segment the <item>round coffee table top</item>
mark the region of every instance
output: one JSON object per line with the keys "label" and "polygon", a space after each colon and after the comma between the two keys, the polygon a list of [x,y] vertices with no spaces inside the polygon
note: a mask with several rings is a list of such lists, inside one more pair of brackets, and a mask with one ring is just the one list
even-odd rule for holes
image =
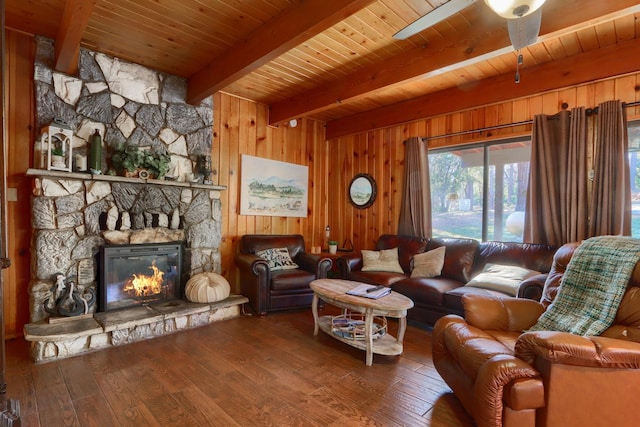
{"label": "round coffee table top", "polygon": [[346,292],[362,284],[362,283],[353,281],[338,279],[316,279],[309,284],[311,288],[320,298],[336,301],[358,307],[367,308],[371,308],[375,310],[387,310],[391,311],[408,310],[414,306],[413,300],[399,293],[392,291],[389,294],[377,299],[374,299],[347,294]]}

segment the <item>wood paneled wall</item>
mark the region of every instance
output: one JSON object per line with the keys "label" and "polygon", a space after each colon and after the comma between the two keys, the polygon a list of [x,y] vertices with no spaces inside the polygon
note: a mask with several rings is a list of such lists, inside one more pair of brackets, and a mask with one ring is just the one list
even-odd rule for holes
{"label": "wood paneled wall", "polygon": [[[582,105],[592,108],[602,101],[620,99],[626,102],[639,101],[640,73],[475,109],[426,119],[402,125],[325,142],[323,123],[305,119],[299,120],[298,127],[281,126],[277,128],[268,126],[268,107],[222,93],[214,96],[214,134],[212,152],[214,183],[228,187],[222,192],[223,230],[221,253],[223,274],[231,283],[236,292],[239,288],[234,262],[239,236],[251,233],[299,233],[305,236],[308,247],[323,244],[325,225],[331,226],[331,237],[341,243],[348,237],[357,249],[370,248],[381,233],[396,233],[398,219],[404,160],[404,140],[412,136],[435,137],[444,134],[530,120],[536,113],[556,114],[566,102],[570,108]],[[36,133],[34,129],[33,63],[34,45],[32,37],[9,31],[7,35],[7,62],[6,79],[8,110],[7,123],[8,187],[17,189],[18,201],[8,203],[9,240],[6,248],[14,266],[4,271],[5,285],[5,316],[7,337],[21,335],[23,326],[28,320],[28,302],[31,180],[24,175],[31,162],[32,145]],[[305,218],[294,218],[239,215],[239,199],[241,160],[244,154],[309,166],[309,215]],[[347,187],[356,173],[370,173],[377,182],[377,198],[372,207],[362,210],[352,208],[347,197]],[[431,139],[430,147],[477,142],[495,138],[521,135],[530,131],[528,124],[482,133],[478,132],[453,138]],[[628,110],[630,117],[640,117],[640,109],[632,108]]]}
{"label": "wood paneled wall", "polygon": [[30,279],[30,263],[31,219],[30,201],[32,186],[32,180],[24,175],[30,166],[34,136],[35,107],[34,102],[33,63],[35,52],[34,38],[12,31],[6,31],[5,72],[6,111],[5,154],[7,158],[7,187],[17,194],[17,201],[7,201],[7,228],[8,242],[3,242],[6,246],[7,255],[11,260],[13,266],[3,271],[4,287],[4,309],[5,333],[7,337],[22,335],[23,325],[29,321],[28,301],[29,301],[28,287]]}
{"label": "wood paneled wall", "polygon": [[[227,190],[222,192],[221,197],[223,213],[221,257],[222,261],[222,273],[230,282],[234,291],[239,291],[234,256],[237,252],[239,238],[245,234],[303,234],[308,250],[313,245],[321,245],[329,205],[327,198],[328,177],[326,172],[329,147],[324,141],[324,123],[305,119],[299,120],[296,128],[285,125],[274,127],[268,125],[268,107],[222,93],[214,95],[214,124],[212,149],[213,179],[214,184],[227,186]],[[309,170],[309,189],[308,214],[307,218],[288,217],[250,216],[240,215],[240,195],[241,159],[243,154],[307,166]]]}
{"label": "wood paneled wall", "polygon": [[[332,233],[339,241],[350,238],[357,249],[371,249],[380,234],[397,232],[401,195],[403,183],[404,157],[403,141],[414,136],[433,138],[429,141],[429,148],[435,148],[452,145],[482,142],[499,138],[508,138],[531,133],[531,125],[512,126],[487,132],[478,132],[447,138],[436,138],[442,135],[528,121],[538,114],[555,114],[561,110],[564,103],[570,108],[581,106],[594,107],[605,101],[617,99],[630,103],[640,100],[640,73],[638,73],[515,100],[485,107],[429,118],[399,126],[382,129],[328,141],[330,152],[328,163],[328,171],[330,195],[327,222],[331,227]],[[378,197],[370,208],[362,210],[353,208],[347,200],[346,192],[351,179],[358,173],[367,173],[373,176],[377,183]],[[629,118],[640,118],[640,108],[627,108]]]}

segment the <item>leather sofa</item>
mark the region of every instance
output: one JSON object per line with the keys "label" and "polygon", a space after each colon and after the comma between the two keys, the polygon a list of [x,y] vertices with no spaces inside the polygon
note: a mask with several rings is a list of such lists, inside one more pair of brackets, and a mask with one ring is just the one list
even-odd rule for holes
{"label": "leather sofa", "polygon": [[[551,266],[556,247],[547,245],[507,242],[479,242],[473,239],[451,238],[424,238],[387,234],[379,237],[375,246],[376,251],[398,247],[398,259],[404,273],[398,273],[371,271],[362,271],[363,261],[359,254],[340,257],[336,261],[343,279],[378,285],[390,286],[394,290],[412,299],[415,305],[408,313],[408,319],[431,325],[444,315],[451,314],[465,315],[461,299],[465,294],[491,295],[501,297],[510,296],[502,292],[464,285],[481,271],[487,263],[512,265],[522,267],[542,273],[523,281],[518,288],[516,297],[540,300],[546,276]],[[446,245],[444,265],[440,276],[429,278],[411,278],[412,259],[414,255],[440,247]]]}
{"label": "leather sofa", "polygon": [[[235,263],[239,270],[241,293],[249,299],[249,305],[255,313],[262,316],[271,311],[305,307],[310,307],[314,293],[309,286],[310,282],[316,279],[326,278],[333,264],[331,259],[312,254],[306,252],[304,238],[300,235],[274,235],[256,234],[242,236],[239,243],[239,251],[235,258]],[[300,268],[275,271],[271,270],[267,261],[255,254],[261,250],[284,247],[288,248],[289,256]]]}
{"label": "leather sofa", "polygon": [[435,324],[432,337],[433,364],[479,427],[588,426],[638,426],[636,410],[640,405],[640,286],[640,262],[636,265],[612,326],[599,336],[583,336],[551,331],[523,332],[533,326],[538,318],[553,301],[559,289],[564,272],[578,244],[573,243],[562,246],[556,253],[540,302],[524,299],[501,299],[484,295],[465,295],[463,299],[465,318],[455,315],[444,316]]}

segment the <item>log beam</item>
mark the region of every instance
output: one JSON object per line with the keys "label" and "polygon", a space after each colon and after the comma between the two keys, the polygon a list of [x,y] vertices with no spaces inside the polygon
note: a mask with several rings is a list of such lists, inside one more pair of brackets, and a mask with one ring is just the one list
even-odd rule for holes
{"label": "log beam", "polygon": [[640,57],[640,39],[634,39],[629,41],[580,54],[560,60],[521,69],[522,80],[517,85],[514,81],[514,76],[511,72],[458,87],[454,87],[405,101],[328,122],[326,126],[326,139],[328,140],[421,119],[506,101],[620,75],[637,72],[637,64],[632,58]]}
{"label": "log beam", "polygon": [[55,70],[70,75],[77,73],[80,42],[84,31],[87,25],[96,4],[96,0],[67,0],[65,6],[62,19],[60,24],[55,42]]}
{"label": "log beam", "polygon": [[[330,109],[337,104],[364,98],[373,91],[384,89],[388,87],[467,66],[513,51],[504,19],[498,17],[485,7],[480,9],[471,19],[468,31],[436,41],[424,47],[418,47],[390,59],[355,72],[345,78],[328,83],[292,97],[284,101],[270,105],[270,124],[274,125],[293,118],[307,115]],[[622,0],[614,2],[603,2],[599,0],[571,0],[565,1],[550,2],[544,5],[539,41],[555,38],[603,22],[607,22],[630,13],[640,12],[640,7],[635,0]]]}
{"label": "log beam", "polygon": [[247,38],[234,45],[219,57],[215,58],[206,66],[188,79],[187,98],[188,103],[194,104],[220,90],[275,58],[351,15],[374,2],[375,0],[308,0],[300,1],[298,5],[287,9],[250,34]]}

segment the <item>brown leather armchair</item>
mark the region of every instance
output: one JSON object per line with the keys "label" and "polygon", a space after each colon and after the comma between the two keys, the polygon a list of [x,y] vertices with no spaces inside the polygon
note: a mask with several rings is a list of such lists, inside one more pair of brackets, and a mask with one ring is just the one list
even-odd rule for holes
{"label": "brown leather armchair", "polygon": [[[249,305],[259,316],[271,311],[310,306],[313,298],[313,293],[308,284],[315,279],[325,278],[332,265],[331,259],[305,252],[305,243],[302,235],[243,235],[240,240],[239,251],[235,258],[235,263],[239,270],[241,291],[249,300]],[[266,261],[254,254],[258,251],[266,249],[286,247],[292,260],[300,267],[296,269],[275,271],[271,271]]]}
{"label": "brown leather armchair", "polygon": [[638,426],[636,409],[640,406],[640,262],[636,265],[613,325],[600,336],[581,336],[552,331],[522,332],[535,324],[538,318],[555,298],[565,270],[578,243],[570,243],[560,248],[556,253],[540,302],[525,299],[507,298],[500,299],[481,295],[464,295],[465,319],[455,315],[444,316],[436,324],[433,331],[433,358],[436,369],[451,388],[478,425],[482,426]]}

